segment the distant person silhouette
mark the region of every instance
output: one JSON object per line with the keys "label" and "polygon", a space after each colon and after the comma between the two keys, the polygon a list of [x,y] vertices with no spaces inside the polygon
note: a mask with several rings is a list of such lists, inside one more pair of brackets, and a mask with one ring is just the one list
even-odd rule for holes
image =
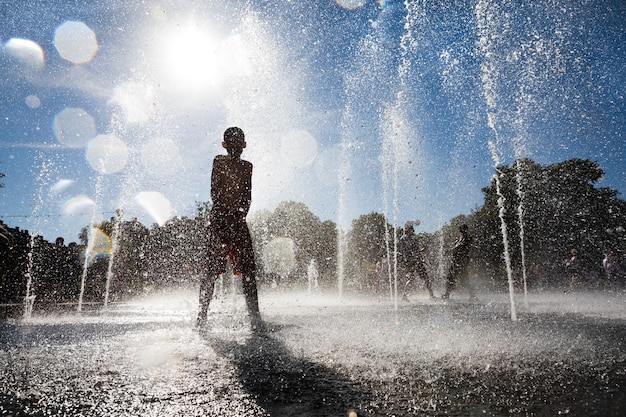
{"label": "distant person silhouette", "polygon": [[570,257],[564,262],[567,275],[568,279],[569,287],[572,288],[579,286],[583,280],[583,269],[580,257],[577,249],[573,248],[570,251]]}
{"label": "distant person silhouette", "polygon": [[446,278],[446,287],[445,292],[442,296],[443,299],[449,299],[450,293],[456,288],[457,284],[460,284],[468,289],[470,300],[476,300],[473,286],[469,279],[467,267],[469,262],[469,256],[472,243],[472,238],[469,234],[467,224],[462,224],[459,228],[459,235],[451,251],[452,255],[451,263]]}
{"label": "distant person silhouette", "polygon": [[398,242],[398,247],[399,263],[407,278],[403,292],[403,299],[408,301],[408,296],[407,292],[414,282],[416,272],[423,280],[431,298],[435,298],[432,288],[432,285],[421,254],[422,249],[418,245],[414,230],[413,222],[410,221],[405,223],[403,234]]}
{"label": "distant person silhouette", "polygon": [[199,297],[199,309],[196,326],[201,327],[206,324],[208,309],[213,293],[215,282],[220,274],[226,272],[227,259],[231,260],[234,274],[242,276],[243,290],[253,330],[263,330],[263,324],[259,312],[255,261],[251,236],[245,219],[251,203],[251,183],[253,164],[240,158],[246,145],[244,132],[239,127],[229,127],[224,133],[222,145],[227,150],[227,155],[218,155],[214,158],[211,179],[211,190],[212,206],[209,216],[208,239],[208,256],[205,275],[201,278]]}
{"label": "distant person silhouette", "polygon": [[618,256],[613,249],[608,249],[605,253],[602,263],[606,276],[609,285],[612,286],[620,282],[620,278],[623,274],[622,266],[620,264],[620,260]]}

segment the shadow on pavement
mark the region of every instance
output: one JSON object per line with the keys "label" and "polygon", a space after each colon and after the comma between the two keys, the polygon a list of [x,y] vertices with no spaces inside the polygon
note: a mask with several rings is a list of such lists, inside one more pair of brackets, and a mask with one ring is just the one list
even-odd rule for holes
{"label": "shadow on pavement", "polygon": [[365,411],[361,408],[367,405],[371,396],[359,383],[319,363],[314,362],[292,351],[281,341],[276,333],[252,333],[244,342],[220,339],[208,333],[203,336],[217,354],[228,359],[236,368],[237,375],[243,386],[271,416],[330,417],[354,415],[365,416]]}
{"label": "shadow on pavement", "polygon": [[0,323],[0,350],[4,350],[12,348],[29,347],[40,345],[63,345],[105,339],[109,337],[117,336],[143,328],[150,326],[150,323],[55,323],[20,325],[18,324]]}

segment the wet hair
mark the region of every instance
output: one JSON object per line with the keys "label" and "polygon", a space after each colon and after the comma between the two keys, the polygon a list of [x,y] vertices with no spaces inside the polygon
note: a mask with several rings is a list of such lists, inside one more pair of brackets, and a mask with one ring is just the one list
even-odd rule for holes
{"label": "wet hair", "polygon": [[242,146],[245,140],[245,136],[243,130],[237,127],[230,127],[225,130],[224,135],[224,142],[229,146]]}

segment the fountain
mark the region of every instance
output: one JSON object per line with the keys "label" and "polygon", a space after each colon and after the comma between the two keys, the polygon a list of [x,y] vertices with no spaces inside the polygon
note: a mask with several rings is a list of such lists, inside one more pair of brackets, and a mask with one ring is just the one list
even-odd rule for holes
{"label": "fountain", "polygon": [[[106,0],[101,5],[48,7],[25,4],[0,12],[2,52],[0,66],[7,75],[0,94],[3,184],[0,214],[32,231],[26,269],[2,267],[2,279],[19,270],[23,318],[0,321],[1,411],[13,414],[148,414],[267,415],[433,415],[590,414],[624,409],[626,309],[623,287],[606,288],[591,253],[589,287],[571,288],[560,285],[556,249],[570,245],[624,244],[623,203],[611,190],[624,190],[624,50],[626,11],[621,3],[554,0],[539,4],[478,0],[465,4],[394,0],[337,0],[333,2],[194,2],[167,0],[158,3]],[[204,225],[195,211],[197,201],[210,202],[211,158],[219,152],[224,126],[241,125],[249,143],[243,155],[254,163],[253,205],[248,219],[257,245],[261,311],[270,331],[257,335],[247,327],[235,275],[223,274],[215,290],[224,295],[229,284],[232,297],[215,297],[207,329],[190,330],[197,304],[197,277],[202,274]],[[442,290],[452,230],[467,219],[475,228],[479,258],[471,271],[481,291],[479,301],[468,303],[456,295],[446,302],[417,295],[409,302],[398,300],[398,225],[420,218],[420,229],[436,291]],[[538,245],[536,201],[543,192],[525,160],[544,167],[574,158],[593,159],[605,170],[598,189],[593,177],[585,190],[598,190],[598,205],[569,213],[576,199],[558,201],[557,192],[543,198],[580,227]],[[38,276],[36,236],[75,238],[83,227],[89,228],[76,312],[58,306],[41,285],[53,278]],[[274,210],[283,201],[301,202],[306,209],[295,220]],[[94,260],[106,252],[108,263],[103,281],[89,281]],[[355,237],[353,223],[370,212],[385,225],[367,223]],[[146,228],[135,240],[126,240],[128,218]],[[82,310],[95,296],[97,313]],[[1,251],[15,244],[3,233]],[[537,261],[549,251],[551,264]],[[353,240],[364,241],[355,255]],[[377,263],[375,286],[370,274]]]}
{"label": "fountain", "polygon": [[[23,318],[26,320],[31,319],[36,295],[33,290],[34,284],[37,278],[35,271],[35,256],[44,257],[42,245],[43,237],[39,235],[35,231],[30,234],[30,244],[27,256],[27,267],[25,276],[26,280],[26,287],[24,299],[24,309]],[[38,199],[33,211],[36,217],[38,215],[43,204],[42,197],[43,193],[43,189],[46,185],[48,169],[48,164],[43,160],[37,180],[38,184],[38,192],[37,190]],[[42,265],[39,265],[39,269],[42,270]],[[41,158],[40,154],[37,159]]]}
{"label": "fountain", "polygon": [[309,263],[307,270],[307,279],[308,283],[307,290],[310,295],[314,290],[319,290],[319,273],[316,262],[314,258],[312,258]]}

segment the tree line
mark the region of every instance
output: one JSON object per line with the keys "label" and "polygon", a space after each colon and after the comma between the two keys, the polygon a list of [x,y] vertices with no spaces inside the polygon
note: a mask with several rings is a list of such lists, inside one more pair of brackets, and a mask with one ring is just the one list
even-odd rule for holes
{"label": "tree line", "polygon": [[[482,189],[484,200],[483,205],[468,215],[459,215],[435,233],[418,233],[417,238],[424,249],[423,255],[431,276],[440,279],[447,267],[446,251],[454,243],[459,225],[467,224],[474,239],[471,255],[470,267],[475,279],[495,289],[505,289],[508,273],[504,257],[503,227],[506,231],[510,266],[514,280],[521,285],[522,276],[527,275],[528,285],[536,287],[561,287],[568,284],[566,262],[574,249],[579,255],[583,285],[588,287],[625,286],[624,257],[626,250],[626,202],[619,197],[619,191],[595,185],[605,176],[598,163],[589,160],[575,159],[543,166],[528,159],[520,159],[511,164],[497,167],[489,186]],[[371,281],[381,278],[372,276],[375,264],[389,252],[389,240],[384,236],[401,236],[401,224],[395,230],[380,213],[371,213],[354,220],[347,241],[350,276],[361,276],[361,281],[354,284],[361,288],[371,286]],[[614,253],[620,272],[608,278],[602,264],[607,253]]]}
{"label": "tree line", "polygon": [[[527,159],[519,159],[512,164],[497,167],[491,183],[482,190],[484,197],[483,205],[469,214],[457,216],[434,233],[417,234],[429,272],[436,286],[447,266],[447,251],[456,237],[459,224],[467,223],[474,238],[471,267],[476,278],[495,289],[504,288],[508,273],[504,259],[503,229],[507,231],[510,265],[515,279],[519,281],[524,271],[532,287],[557,287],[565,285],[565,262],[573,248],[578,251],[587,277],[586,284],[597,286],[607,282],[602,267],[603,255],[611,249],[623,263],[626,246],[626,203],[616,190],[596,186],[605,174],[596,161],[575,159],[544,166]],[[122,299],[172,285],[195,285],[204,268],[206,231],[210,202],[200,202],[193,217],[174,217],[164,224],[147,227],[135,219],[124,221],[122,212],[92,228],[85,227],[79,236],[79,243],[65,246],[63,240],[50,243],[38,236],[32,237],[28,232],[1,224],[4,238],[0,240],[0,303],[20,303],[26,293],[26,277],[30,276],[38,302],[71,303],[79,296],[81,277],[85,275],[85,300],[96,302],[102,300],[105,281],[110,276],[110,300]],[[260,286],[305,288],[307,269],[313,259],[319,271],[319,283],[322,288],[336,288],[339,272],[343,273],[345,290],[385,294],[391,288],[389,269],[393,270],[395,239],[400,238],[402,225],[391,226],[383,213],[365,214],[353,220],[350,229],[341,233],[342,239],[338,239],[338,226],[330,221],[322,221],[302,203],[285,200],[274,211],[262,210],[251,215],[248,220],[255,248]],[[89,254],[88,247],[94,230],[108,238],[111,246],[102,253]],[[338,250],[342,250],[344,263],[340,270],[337,264]]]}

